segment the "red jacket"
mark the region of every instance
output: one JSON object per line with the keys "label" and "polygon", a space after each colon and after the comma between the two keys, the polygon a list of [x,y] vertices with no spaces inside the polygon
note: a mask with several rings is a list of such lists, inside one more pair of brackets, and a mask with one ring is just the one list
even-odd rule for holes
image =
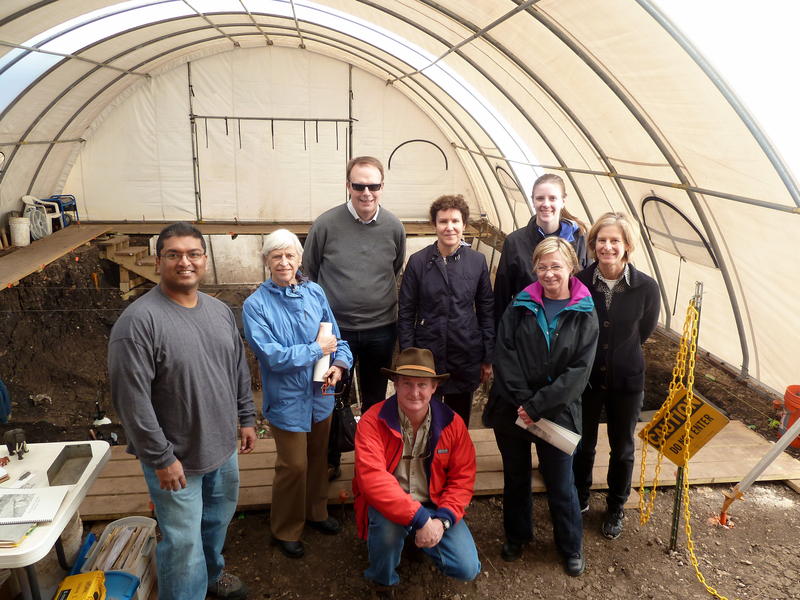
{"label": "red jacket", "polygon": [[428,457],[425,462],[430,498],[435,507],[429,510],[403,490],[393,474],[402,455],[403,445],[396,395],[368,409],[357,425],[355,445],[355,473],[352,484],[359,538],[366,539],[368,530],[368,506],[372,506],[392,522],[418,530],[432,517],[446,518],[454,524],[461,519],[473,495],[476,472],[475,449],[463,420],[440,401],[431,401],[431,431]]}

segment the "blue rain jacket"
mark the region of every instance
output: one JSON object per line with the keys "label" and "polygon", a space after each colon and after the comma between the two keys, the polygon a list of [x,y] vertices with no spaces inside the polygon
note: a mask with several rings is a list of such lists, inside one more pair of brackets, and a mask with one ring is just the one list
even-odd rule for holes
{"label": "blue rain jacket", "polygon": [[324,355],[316,340],[321,322],[331,322],[338,341],[337,350],[331,357],[331,363],[349,369],[352,365],[352,355],[347,342],[341,339],[339,329],[325,294],[319,285],[304,279],[296,285],[281,287],[268,278],[245,302],[243,308],[243,323],[246,340],[256,355],[259,363],[263,393],[263,413],[270,423],[283,430],[298,432],[309,432],[313,423],[321,422],[332,413],[335,397],[321,394],[321,384],[312,381],[313,365]]}

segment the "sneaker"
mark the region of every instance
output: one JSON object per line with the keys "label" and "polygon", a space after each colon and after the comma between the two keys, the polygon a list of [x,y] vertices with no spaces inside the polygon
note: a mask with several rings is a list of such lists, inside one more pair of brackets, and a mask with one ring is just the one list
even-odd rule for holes
{"label": "sneaker", "polygon": [[581,504],[580,506],[580,510],[581,514],[584,514],[588,512],[589,510],[589,505],[588,500],[585,504]]}
{"label": "sneaker", "polygon": [[247,598],[247,588],[243,582],[236,576],[226,571],[222,572],[216,581],[208,584],[207,593],[211,596],[218,598],[229,599],[243,599]]}
{"label": "sneaker", "polygon": [[601,527],[601,531],[604,537],[611,540],[617,539],[622,534],[623,526],[624,513],[622,510],[606,511]]}
{"label": "sneaker", "polygon": [[578,577],[584,573],[586,565],[582,552],[566,556],[564,564],[567,574],[574,577]]}

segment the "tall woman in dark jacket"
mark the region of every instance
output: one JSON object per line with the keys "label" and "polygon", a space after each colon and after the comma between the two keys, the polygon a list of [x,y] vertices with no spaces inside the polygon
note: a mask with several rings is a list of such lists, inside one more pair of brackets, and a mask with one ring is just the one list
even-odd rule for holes
{"label": "tall woman in dark jacket", "polygon": [[563,179],[556,174],[548,173],[538,177],[534,183],[531,195],[534,213],[527,225],[510,233],[504,242],[495,280],[494,290],[495,306],[495,323],[499,322],[506,308],[515,295],[536,279],[530,261],[536,246],[547,237],[556,236],[566,240],[573,246],[577,255],[580,269],[587,266],[585,233],[586,229],[585,225],[570,213],[565,206],[567,195]]}
{"label": "tall woman in dark jacket", "polygon": [[490,375],[495,333],[493,318],[493,298],[488,270],[484,256],[470,248],[462,239],[464,228],[469,216],[469,208],[461,195],[439,197],[430,207],[431,220],[436,229],[437,242],[417,252],[410,257],[403,276],[399,296],[398,335],[400,350],[413,347],[430,349],[434,356],[437,372],[449,372],[451,377],[437,391],[447,405],[460,415],[468,427],[473,394],[479,383],[487,380]]}
{"label": "tall woman in dark jacket", "polygon": [[610,458],[607,480],[608,485],[607,506],[601,529],[604,537],[616,539],[622,533],[623,507],[630,493],[634,456],[634,430],[642,408],[645,368],[642,346],[656,326],[659,314],[659,290],[656,282],[629,263],[634,247],[632,226],[623,213],[605,213],[593,226],[588,237],[588,249],[595,262],[579,274],[578,278],[590,289],[596,306],[600,328],[597,350],[588,388],[583,395],[583,437],[574,462],[575,479],[582,510],[588,509],[596,442],[601,410],[606,407]]}
{"label": "tall woman in dark jacket", "polygon": [[586,287],[572,275],[577,271],[578,259],[571,245],[560,237],[550,237],[539,243],[533,255],[533,266],[539,280],[520,292],[503,315],[497,336],[494,367],[495,379],[484,415],[484,424],[493,428],[502,459],[504,475],[503,512],[506,539],[501,554],[506,561],[520,558],[524,546],[533,539],[531,480],[531,444],[535,444],[541,473],[544,478],[556,545],[564,560],[566,572],[574,577],[582,574],[585,567],[582,546],[582,519],[572,471],[573,457],[515,424],[519,416],[526,424],[545,418],[579,434],[581,429],[581,395],[587,383],[596,348],[598,326],[591,296]]}

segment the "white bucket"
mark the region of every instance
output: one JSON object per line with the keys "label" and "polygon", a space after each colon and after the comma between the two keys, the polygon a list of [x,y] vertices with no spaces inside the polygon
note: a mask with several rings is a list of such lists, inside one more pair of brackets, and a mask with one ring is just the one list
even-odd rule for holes
{"label": "white bucket", "polygon": [[14,246],[28,246],[31,240],[30,235],[30,221],[28,217],[12,217],[9,219],[11,238],[11,244]]}

